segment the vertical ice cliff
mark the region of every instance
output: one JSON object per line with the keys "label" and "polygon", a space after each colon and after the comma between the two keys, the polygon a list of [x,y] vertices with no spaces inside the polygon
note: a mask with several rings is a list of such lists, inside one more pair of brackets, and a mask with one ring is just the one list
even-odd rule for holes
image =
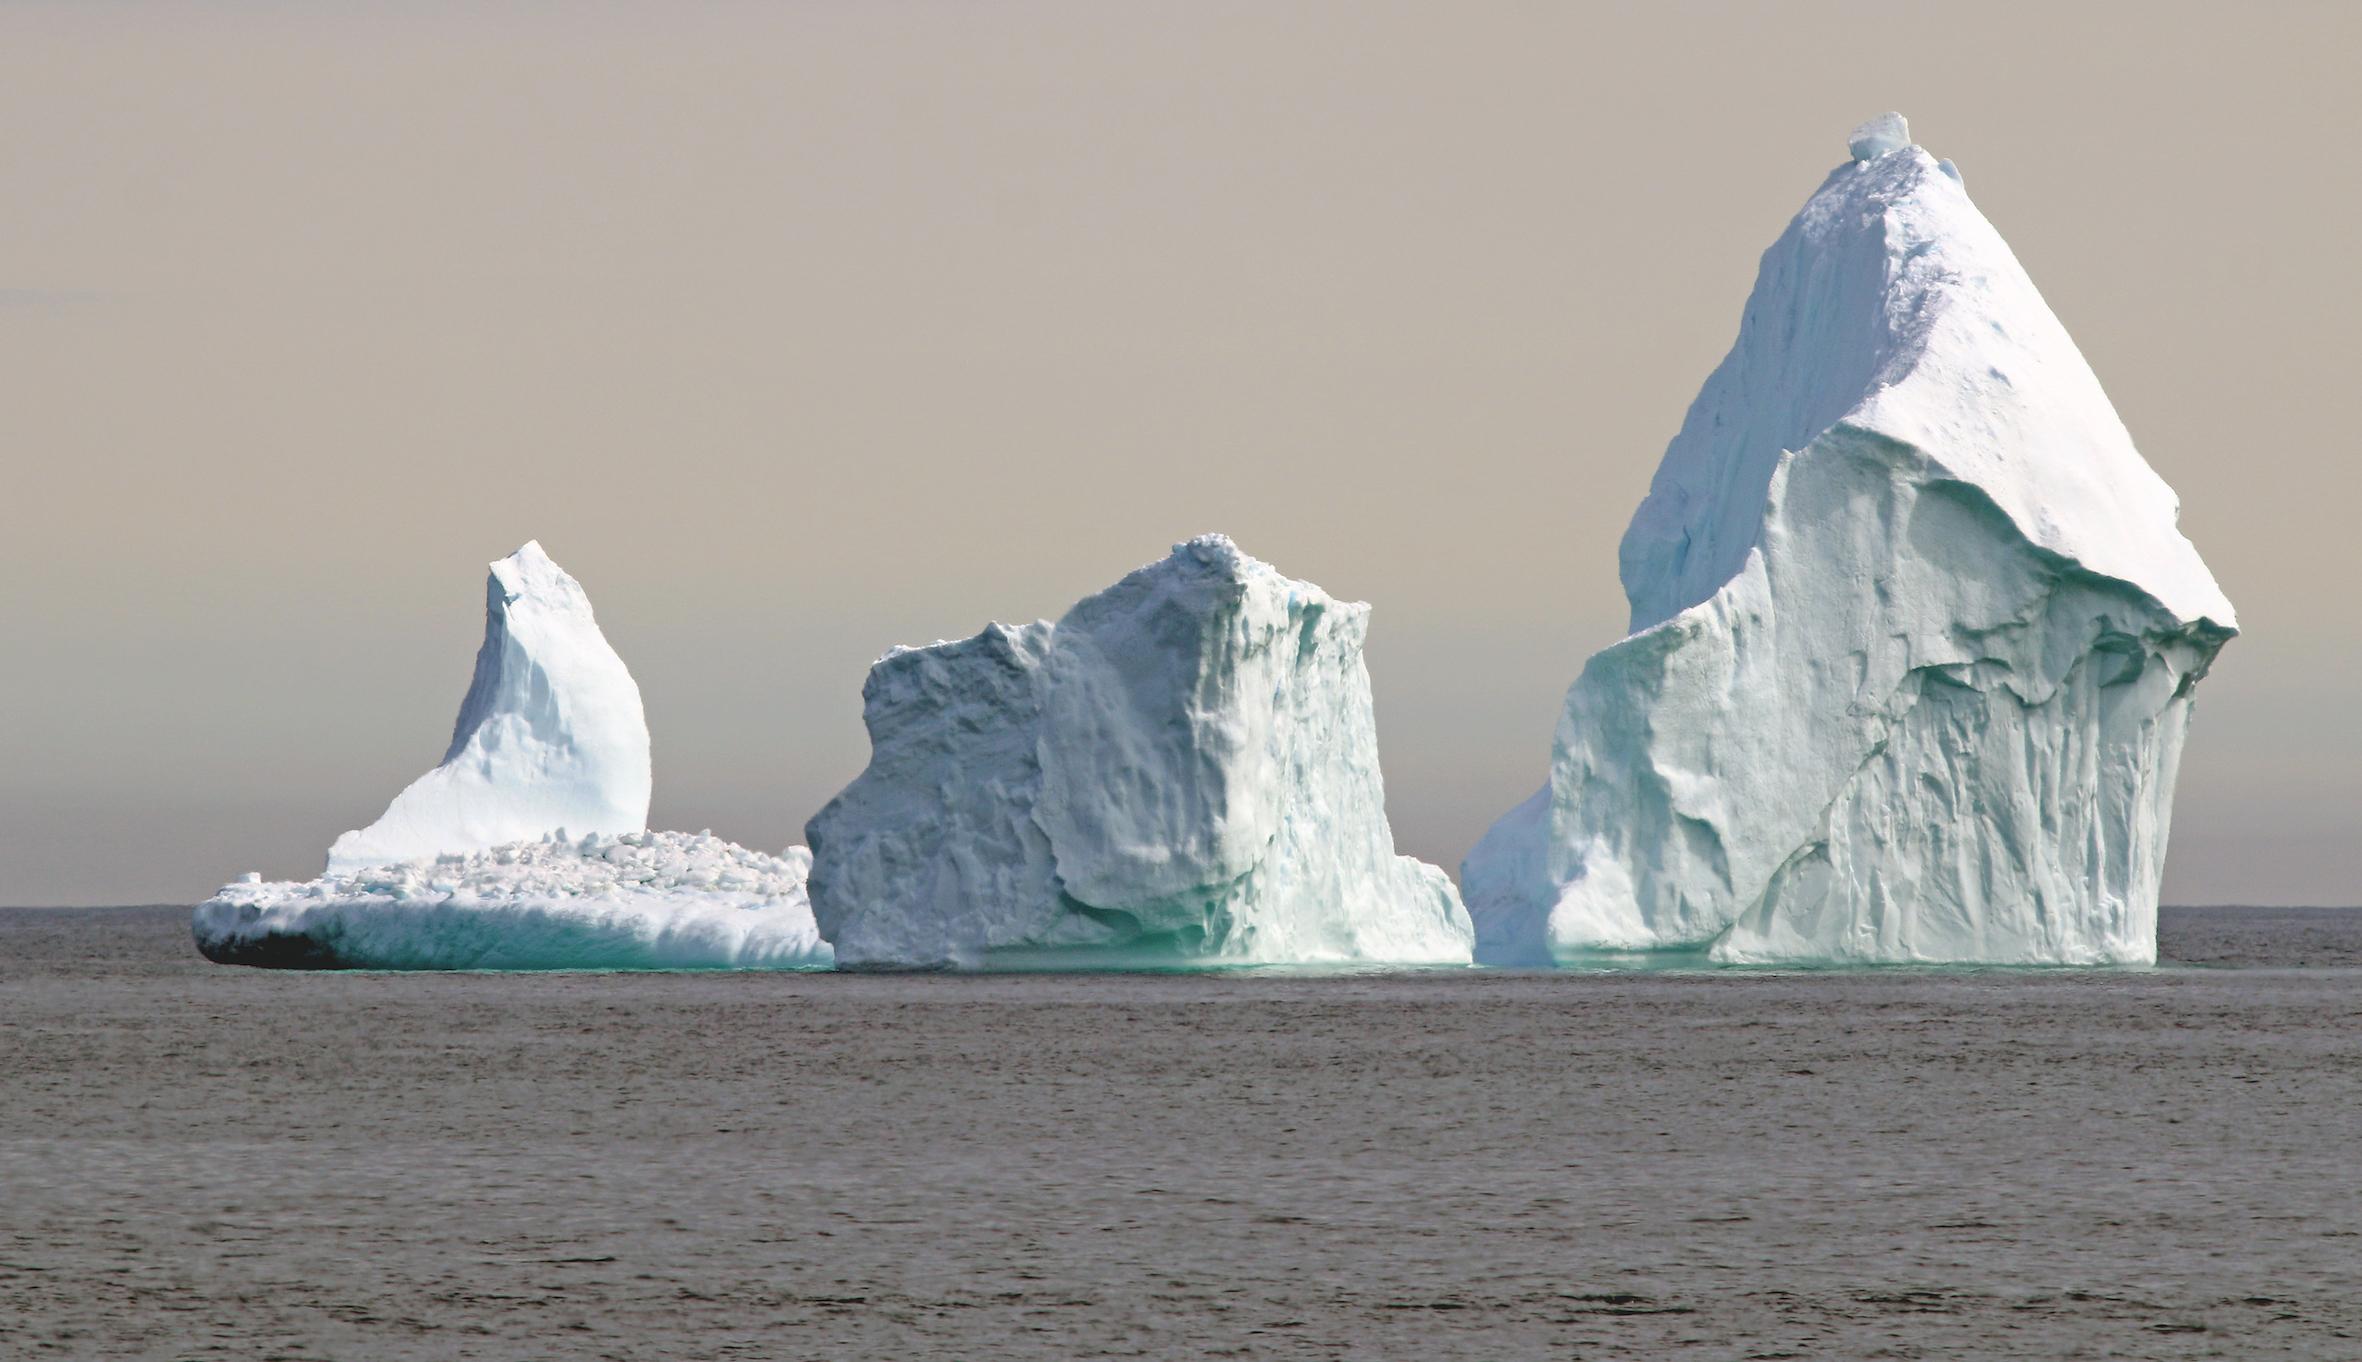
{"label": "vertical ice cliff", "polygon": [[2174,782],[2195,686],[2236,627],[2232,608],[2177,525],[2177,498],[2141,458],[2084,359],[1952,169],[1915,145],[1892,113],[1856,131],[1850,161],[1833,172],[1765,256],[1735,345],[1693,403],[1620,547],[1632,634],[1593,657],[1567,695],[1545,788],[1496,824],[1462,867],[1482,960],[1521,964],[1616,952],[1703,951],[1724,962],[2151,962]]}
{"label": "vertical ice cliff", "polygon": [[637,684],[601,633],[584,590],[533,541],[490,566],[484,637],[450,746],[441,764],[403,790],[376,823],[337,838],[329,852],[326,871],[334,876],[382,865],[539,839],[552,832],[621,834],[645,828],[652,789],[650,743]]}
{"label": "vertical ice cliff", "polygon": [[1383,801],[1370,688],[1362,657],[1369,608],[1286,578],[1217,535],[1187,542],[1051,623],[989,628],[969,640],[894,650],[873,667],[863,692],[873,753],[867,770],[809,823],[812,908],[840,963],[879,967],[1075,963],[1467,962],[1470,922],[1441,870],[1395,853]]}

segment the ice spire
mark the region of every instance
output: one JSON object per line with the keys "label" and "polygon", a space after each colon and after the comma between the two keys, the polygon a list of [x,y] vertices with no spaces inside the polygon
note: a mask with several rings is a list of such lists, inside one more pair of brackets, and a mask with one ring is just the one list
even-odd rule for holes
{"label": "ice spire", "polygon": [[327,857],[329,874],[537,839],[554,832],[621,834],[644,828],[652,789],[650,743],[638,687],[598,627],[583,589],[534,542],[490,565],[484,640],[443,762],[400,793],[377,822],[337,838]]}

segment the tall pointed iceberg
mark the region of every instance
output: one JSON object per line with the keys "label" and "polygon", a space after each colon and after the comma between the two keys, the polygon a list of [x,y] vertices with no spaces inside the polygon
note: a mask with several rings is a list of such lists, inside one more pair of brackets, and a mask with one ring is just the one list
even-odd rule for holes
{"label": "tall pointed iceberg", "polygon": [[2195,686],[2236,627],[2233,609],[2178,526],[2177,498],[2140,457],[2088,365],[1950,166],[1912,144],[1899,114],[1856,130],[1851,161],[1834,171],[1765,256],[1734,347],[1692,405],[1620,547],[1632,634],[1592,658],[1568,694],[1545,787],[1498,822],[1464,863],[1462,879],[1484,960],[1528,964],[1604,953],[1686,951],[1729,962],[2137,963],[2154,960],[2156,909],[2175,779]]}
{"label": "tall pointed iceberg", "polygon": [[1369,679],[1361,657],[1370,609],[1287,578],[1217,535],[1192,540],[1072,608],[1057,623],[991,627],[969,640],[894,650],[872,668],[863,693],[873,751],[868,768],[809,823],[812,910],[843,965],[896,968],[1020,964],[1467,963],[1472,929],[1449,879],[1439,868],[1396,854],[1384,807]]}
{"label": "tall pointed iceberg", "polygon": [[489,566],[485,633],[449,748],[441,763],[402,791],[376,823],[336,838],[326,860],[329,875],[538,839],[561,828],[574,835],[635,833],[645,827],[652,791],[650,740],[637,684],[599,629],[582,586],[547,555],[536,540]]}
{"label": "tall pointed iceberg", "polygon": [[651,792],[650,742],[637,685],[599,630],[581,586],[531,542],[490,567],[485,636],[445,761],[404,790],[375,824],[336,839],[322,877],[302,882],[267,881],[250,873],[194,908],[191,931],[200,953],[222,963],[295,968],[450,969],[793,969],[826,967],[832,956],[814,924],[804,886],[810,856],[798,847],[774,857],[704,834],[644,831]]}

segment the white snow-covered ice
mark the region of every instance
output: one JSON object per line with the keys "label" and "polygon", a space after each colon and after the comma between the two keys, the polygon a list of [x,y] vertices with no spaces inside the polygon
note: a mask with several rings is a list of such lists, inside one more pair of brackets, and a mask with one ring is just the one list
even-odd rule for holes
{"label": "white snow-covered ice", "polygon": [[256,876],[227,886],[195,911],[193,926],[200,951],[223,963],[305,967],[425,970],[480,969],[826,968],[833,956],[816,929],[804,888],[809,856],[800,846],[775,857],[703,833],[637,832],[546,839],[329,875],[309,882],[263,882]]}
{"label": "white snow-covered ice", "polygon": [[2236,627],[2234,611],[2178,525],[2178,500],[2141,457],[2084,359],[1952,169],[1912,144],[1899,114],[1857,129],[1850,152],[1766,254],[1735,345],[1692,405],[1620,547],[1632,635],[1593,657],[1567,695],[1544,788],[1496,824],[1462,866],[1482,960],[1521,964],[1620,952],[1701,951],[1722,962],[2140,963],[2154,960],[2156,908],[2177,768],[2196,685]]}
{"label": "white snow-covered ice", "polygon": [[1849,136],[1848,145],[1849,154],[1856,161],[1872,160],[1908,146],[1911,142],[1907,120],[1899,113],[1890,111],[1858,125]]}
{"label": "white snow-covered ice", "polygon": [[331,876],[379,865],[537,839],[561,827],[579,834],[633,832],[645,827],[652,791],[650,741],[637,684],[600,631],[583,588],[532,541],[490,567],[484,636],[448,751],[440,764],[403,790],[374,824],[338,837],[327,854]]}
{"label": "white snow-covered ice", "polygon": [[872,668],[863,692],[873,752],[867,770],[809,823],[812,906],[841,963],[871,967],[1086,964],[1467,963],[1471,924],[1442,870],[1396,854],[1384,807],[1370,688],[1362,657],[1369,610],[1283,576],[1219,536],[1205,536],[1078,604],[1056,623],[990,627],[969,640],[894,650]]}
{"label": "white snow-covered ice", "polygon": [[816,930],[804,887],[810,857],[800,846],[774,857],[703,834],[643,831],[651,794],[650,744],[637,685],[598,628],[583,589],[534,543],[491,565],[484,638],[447,758],[400,794],[379,822],[336,839],[323,877],[305,882],[266,882],[251,874],[197,907],[191,925],[201,952],[224,963],[337,968],[428,969],[798,968],[826,966],[833,955]]}

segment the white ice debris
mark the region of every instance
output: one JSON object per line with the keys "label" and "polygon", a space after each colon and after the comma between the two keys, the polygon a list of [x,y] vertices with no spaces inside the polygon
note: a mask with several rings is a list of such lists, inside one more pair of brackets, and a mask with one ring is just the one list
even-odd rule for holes
{"label": "white ice debris", "polygon": [[633,832],[645,827],[652,789],[649,738],[637,685],[598,627],[582,587],[530,541],[510,556],[490,565],[485,632],[451,745],[442,762],[401,792],[377,822],[335,839],[326,864],[331,876],[378,865],[533,840],[563,828],[576,834]]}
{"label": "white ice debris", "polygon": [[569,840],[559,837],[331,875],[305,883],[263,882],[249,874],[197,908],[193,924],[198,947],[210,959],[228,963],[321,968],[484,969],[806,968],[828,966],[832,954],[816,930],[804,889],[809,856],[800,846],[774,857],[703,834],[643,832]]}
{"label": "white ice debris", "polygon": [[1449,880],[1438,868],[1395,854],[1384,806],[1368,677],[1361,657],[1369,610],[1283,576],[1219,536],[1206,536],[1078,604],[1054,625],[992,626],[970,640],[893,651],[873,667],[863,693],[873,752],[868,769],[810,822],[813,908],[841,963],[881,967],[1077,963],[1467,962],[1472,929]]}
{"label": "white ice debris", "polygon": [[1703,388],[1626,534],[1620,554],[1633,635],[1593,657],[1567,696],[1546,786],[1496,825],[1462,867],[1482,960],[1533,963],[1599,952],[1706,951],[1722,962],[2130,963],[2154,960],[2156,903],[2178,761],[2196,684],[2236,626],[2232,608],[2177,525],[2176,497],[2143,461],[2086,363],[2007,247],[1961,188],[1889,115],[1856,132],[1852,151],[1766,255],[1735,346]]}
{"label": "white ice debris", "polygon": [[1908,122],[1899,112],[1887,112],[1858,126],[1849,136],[1849,151],[1854,161],[1865,161],[1877,158],[1911,145]]}

